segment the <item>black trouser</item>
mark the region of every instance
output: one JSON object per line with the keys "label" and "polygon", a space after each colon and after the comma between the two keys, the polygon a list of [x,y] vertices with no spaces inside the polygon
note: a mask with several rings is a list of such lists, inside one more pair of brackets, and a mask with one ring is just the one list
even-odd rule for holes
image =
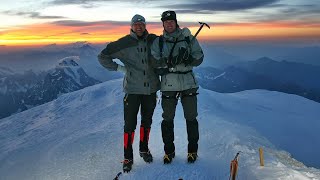
{"label": "black trouser", "polygon": [[198,148],[199,133],[198,126],[198,122],[196,118],[198,114],[197,111],[197,98],[196,96],[197,88],[193,89],[189,89],[184,91],[179,92],[173,91],[166,91],[162,92],[162,103],[163,115],[162,113],[163,120],[161,126],[163,142],[164,142],[164,149],[166,154],[169,154],[175,151],[174,140],[174,122],[173,122],[175,115],[176,107],[178,100],[177,96],[180,96],[182,105],[183,106],[184,116],[186,120],[187,127],[188,143],[188,152],[193,153],[197,152]]}
{"label": "black trouser", "polygon": [[139,148],[140,152],[144,152],[148,151],[148,143],[150,130],[152,122],[152,118],[153,114],[156,104],[156,93],[152,93],[151,95],[128,94],[125,95],[124,100],[124,155],[125,159],[133,159],[133,154],[132,145],[134,137],[134,132],[136,128],[137,122],[137,115],[141,106],[141,116],[140,137],[140,141]]}

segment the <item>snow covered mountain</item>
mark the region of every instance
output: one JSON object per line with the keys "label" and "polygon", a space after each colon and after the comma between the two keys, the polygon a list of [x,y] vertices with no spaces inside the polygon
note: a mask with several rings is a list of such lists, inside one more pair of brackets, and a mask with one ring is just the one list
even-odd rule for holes
{"label": "snow covered mountain", "polygon": [[21,75],[17,74],[1,78],[0,81],[1,88],[0,89],[0,100],[1,98],[0,107],[1,107],[0,114],[0,118],[5,117],[13,113],[22,111],[34,106],[42,104],[50,101],[56,98],[62,94],[72,92],[101,82],[94,79],[87,75],[83,69],[78,65],[79,57],[74,56],[61,59],[55,67],[47,72],[43,72],[39,74],[36,74],[32,71],[28,71]]}
{"label": "snow covered mountain", "polygon": [[37,74],[30,70],[29,71],[25,71],[23,74],[9,73],[4,73],[2,77],[0,77],[0,94],[3,94],[17,92],[25,92],[30,88],[45,75],[42,73]]}
{"label": "snow covered mountain", "polygon": [[6,67],[1,67],[0,65],[0,78],[5,77],[5,76],[14,74],[14,73],[11,69]]}
{"label": "snow covered mountain", "polygon": [[42,103],[48,102],[56,98],[62,94],[72,92],[98,83],[100,82],[88,76],[84,71],[78,64],[76,61],[79,61],[79,57],[75,56],[76,57],[68,57],[61,59],[57,66],[53,69],[49,71],[44,80],[40,82],[35,86],[33,88],[29,89],[27,93],[28,97],[27,96],[26,102],[35,105],[44,104]]}
{"label": "snow covered mountain", "polygon": [[[187,142],[185,122],[181,105],[178,105],[175,121],[175,133],[176,157],[171,165],[163,165],[162,161],[163,153],[163,147],[160,127],[162,110],[159,104],[156,108],[150,138],[150,149],[154,157],[154,162],[148,165],[138,156],[138,132],[134,144],[134,154],[135,162],[131,173],[122,175],[119,179],[204,179],[228,179],[230,162],[238,151],[241,151],[239,165],[238,179],[251,179],[316,180],[320,180],[320,170],[306,166],[293,158],[319,168],[318,150],[320,146],[318,130],[320,124],[318,120],[320,104],[298,96],[262,90],[255,90],[229,94],[222,94],[200,88],[199,101],[199,126],[200,130],[199,153],[199,160],[194,164],[188,164],[186,160]],[[83,179],[98,180],[113,179],[122,168],[121,161],[123,157],[123,135],[122,80],[113,80],[60,96],[56,100],[0,120],[0,171],[1,179],[10,180],[20,180],[39,179],[52,180],[61,179],[76,180]],[[265,151],[265,167],[259,167],[258,147],[263,147]]]}
{"label": "snow covered mountain", "polygon": [[281,85],[266,76],[258,75],[236,67],[231,66],[221,70],[209,67],[205,68],[198,68],[196,71],[196,75],[199,79],[200,85],[207,89],[213,90],[217,92],[228,93],[233,92],[237,92],[250,89],[267,89],[276,90],[275,86],[276,87]]}
{"label": "snow covered mountain", "polygon": [[299,95],[317,102],[320,102],[320,80],[316,77],[320,77],[320,67],[317,66],[285,61],[279,62],[266,57],[253,61],[240,63],[234,66],[230,66],[222,70],[210,67],[200,67],[195,70],[197,76],[202,87],[219,92],[236,92],[253,89],[263,89],[276,91]]}
{"label": "snow covered mountain", "polygon": [[0,118],[6,117],[13,113],[22,111],[27,109],[27,107],[24,102],[26,94],[28,90],[29,89],[36,85],[36,83],[42,80],[45,75],[46,74],[42,73],[37,74],[32,71],[27,71],[22,74],[8,73],[3,74],[3,75],[0,79]]}
{"label": "snow covered mountain", "polygon": [[9,52],[0,52],[0,57],[1,63],[0,72],[0,79],[2,73],[6,70],[1,67],[4,66],[6,68],[10,67],[15,73],[23,73],[23,72],[31,69],[35,73],[43,71],[48,71],[56,66],[57,61],[66,57],[77,56],[80,58],[77,62],[89,76],[100,81],[105,81],[122,77],[121,73],[107,71],[106,69],[99,64],[97,57],[98,53],[106,46],[104,45],[93,45],[87,42],[78,42],[70,44],[60,45],[52,44],[39,48],[23,49],[19,49],[13,50]]}
{"label": "snow covered mountain", "polygon": [[261,75],[267,76],[282,83],[286,83],[290,82],[298,85],[307,89],[316,89],[320,90],[320,81],[318,78],[320,75],[320,66],[311,65],[307,64],[294,62],[284,61],[279,62],[274,60],[267,57],[263,57],[254,61],[250,61],[243,63],[237,65],[237,67],[241,68],[250,72],[255,73]]}

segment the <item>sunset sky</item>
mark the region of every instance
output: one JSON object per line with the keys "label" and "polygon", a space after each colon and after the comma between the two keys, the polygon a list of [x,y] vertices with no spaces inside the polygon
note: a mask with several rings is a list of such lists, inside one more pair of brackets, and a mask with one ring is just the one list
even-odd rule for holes
{"label": "sunset sky", "polygon": [[218,41],[237,40],[262,41],[277,40],[288,41],[292,40],[304,42],[308,41],[313,42],[320,42],[320,0],[204,0],[190,0],[168,1],[148,0],[150,1],[136,0],[115,1],[111,0],[0,0],[0,45],[12,46],[17,45],[31,45],[50,44],[54,43],[61,44],[79,41],[87,41],[93,43],[101,43],[113,41],[129,33],[130,25],[130,21],[133,15],[140,14],[146,17],[148,31],[159,35],[162,31],[162,24],[160,18],[160,14],[166,10],[176,10],[178,22],[181,27],[189,27],[194,34],[199,26],[198,21],[206,22],[212,27],[210,30],[204,28],[199,37],[200,40],[207,41]]}

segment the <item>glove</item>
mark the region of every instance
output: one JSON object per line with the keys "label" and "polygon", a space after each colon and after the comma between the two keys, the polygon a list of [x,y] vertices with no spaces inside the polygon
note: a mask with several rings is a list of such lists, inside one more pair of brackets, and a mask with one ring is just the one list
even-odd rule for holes
{"label": "glove", "polygon": [[185,60],[184,63],[186,66],[191,64],[191,62],[192,64],[195,59],[190,55],[189,54],[188,59]]}
{"label": "glove", "polygon": [[[170,60],[166,57],[164,57],[160,59],[160,65],[161,63],[160,67],[163,68],[169,68],[167,67],[171,68],[173,65],[172,66],[172,61],[168,61]],[[158,67],[159,69],[159,66]]]}
{"label": "glove", "polygon": [[119,65],[118,63],[117,71],[121,72],[125,74],[126,74],[127,70],[126,70],[125,66]]}
{"label": "glove", "polygon": [[165,75],[169,73],[169,68],[155,68],[154,70],[155,74],[162,76]]}
{"label": "glove", "polygon": [[175,66],[179,64],[185,63],[185,62],[190,56],[190,55],[187,49],[183,47],[181,47],[180,46],[178,55],[173,57],[172,60],[172,65]]}

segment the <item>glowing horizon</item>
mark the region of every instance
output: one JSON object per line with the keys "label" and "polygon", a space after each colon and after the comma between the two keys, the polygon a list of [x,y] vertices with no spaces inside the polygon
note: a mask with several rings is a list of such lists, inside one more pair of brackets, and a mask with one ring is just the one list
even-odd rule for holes
{"label": "glowing horizon", "polygon": [[[12,46],[27,45],[32,45],[61,44],[65,44],[73,42],[84,41],[92,43],[104,43],[114,41],[129,33],[130,29],[130,25],[121,25],[93,23],[93,25],[85,27],[69,26],[64,26],[53,24],[40,24],[30,25],[16,29],[4,31],[0,33],[0,45]],[[269,22],[267,23],[254,23],[232,24],[225,24],[211,25],[211,29],[203,28],[198,37],[199,40],[211,41],[236,40],[257,40],[255,41],[281,40],[285,41],[294,38],[307,40],[317,38],[315,39],[320,40],[320,25],[314,25],[310,26],[303,24],[279,22]],[[160,35],[162,32],[162,28],[161,23],[158,25],[153,24],[151,25],[147,25],[148,32]],[[188,26],[193,34],[198,30],[199,26]]]}
{"label": "glowing horizon", "polygon": [[258,1],[242,0],[231,1],[217,0],[202,0],[198,2],[190,2],[190,0],[183,0],[173,3],[167,0],[161,1],[138,1],[88,0],[52,0],[30,1],[18,0],[14,1],[8,0],[2,0],[0,4],[6,4],[0,7],[0,16],[1,20],[0,29],[0,45],[4,46],[16,46],[56,44],[66,44],[71,42],[84,41],[92,43],[103,43],[113,41],[129,33],[131,17],[135,14],[139,14],[144,15],[147,21],[147,28],[150,33],[154,33],[158,35],[162,34],[162,25],[160,19],[160,13],[166,10],[171,9],[176,10],[178,22],[181,27],[189,27],[194,35],[198,28],[197,21],[203,21],[211,25],[211,29],[203,29],[198,38],[201,41],[230,41],[234,40],[245,41],[278,41],[276,40],[289,41],[295,39],[301,41],[320,41],[320,3],[314,2],[307,2],[300,0],[262,0]]}

